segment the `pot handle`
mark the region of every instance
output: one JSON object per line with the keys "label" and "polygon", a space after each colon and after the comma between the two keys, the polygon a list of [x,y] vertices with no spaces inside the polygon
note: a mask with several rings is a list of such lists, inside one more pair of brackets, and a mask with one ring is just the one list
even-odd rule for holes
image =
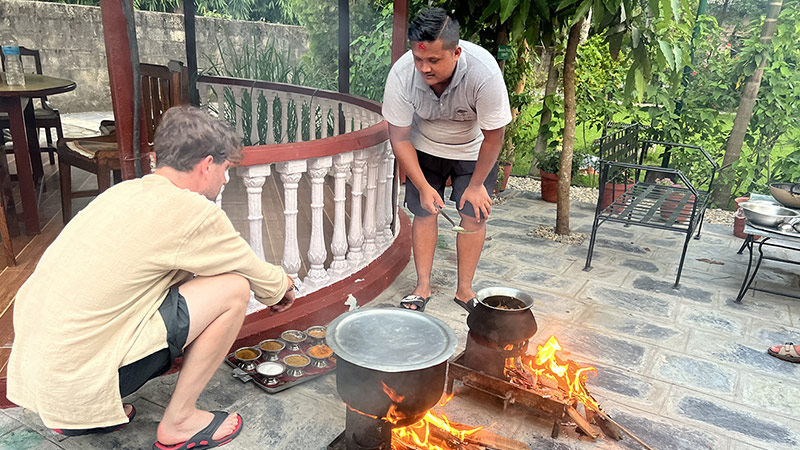
{"label": "pot handle", "polygon": [[789,191],[792,194],[800,194],[800,183],[794,183],[790,186]]}

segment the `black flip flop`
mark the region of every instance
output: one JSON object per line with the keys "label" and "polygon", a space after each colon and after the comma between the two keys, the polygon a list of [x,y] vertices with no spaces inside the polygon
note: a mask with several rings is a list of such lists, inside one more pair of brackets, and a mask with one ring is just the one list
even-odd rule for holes
{"label": "black flip flop", "polygon": [[[430,299],[430,297],[426,298],[416,294],[411,294],[404,296],[400,303],[400,307],[406,309],[414,311],[424,312],[426,306]],[[410,308],[409,306],[414,306],[414,308]]]}
{"label": "black flip flop", "polygon": [[454,302],[464,309],[469,313],[473,312],[473,311],[476,307],[478,303],[478,301],[477,297],[473,297],[469,300],[465,302],[460,300],[456,297],[453,298]]}
{"label": "black flip flop", "polygon": [[773,351],[772,348],[768,348],[767,352],[772,356],[782,360],[794,363],[800,363],[800,357],[794,348],[794,343],[788,342],[781,347],[778,352]]}
{"label": "black flip flop", "polygon": [[[53,429],[54,432],[66,436],[72,437],[96,434],[108,433],[117,431],[125,427],[132,421],[136,414],[136,409],[131,403],[131,410],[129,414],[127,414],[128,422],[122,424],[105,427],[101,427],[89,429]],[[126,405],[127,403],[122,404]]]}
{"label": "black flip flop", "polygon": [[193,449],[198,450],[218,447],[227,444],[237,436],[242,431],[243,420],[241,416],[237,413],[238,423],[234,431],[228,435],[218,440],[212,439],[213,435],[226,419],[230,415],[226,412],[220,411],[211,411],[214,416],[210,424],[183,443],[171,445],[166,445],[159,442],[154,443],[153,450],[182,450]]}

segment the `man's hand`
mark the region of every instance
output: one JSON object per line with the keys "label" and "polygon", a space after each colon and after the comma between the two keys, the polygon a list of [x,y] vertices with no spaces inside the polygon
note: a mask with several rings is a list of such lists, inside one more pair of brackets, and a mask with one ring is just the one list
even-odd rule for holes
{"label": "man's hand", "polygon": [[483,185],[476,185],[478,186],[469,185],[462,194],[459,205],[459,210],[463,209],[466,202],[470,202],[473,207],[477,222],[481,222],[481,213],[484,219],[488,219],[491,211],[492,200],[487,191]]}
{"label": "man's hand", "polygon": [[420,189],[420,202],[422,207],[427,211],[435,215],[439,213],[439,207],[444,207],[444,202],[438,192],[433,187],[426,183],[426,188]]}
{"label": "man's hand", "polygon": [[288,310],[293,304],[295,300],[295,291],[293,286],[290,286],[286,292],[284,296],[279,302],[275,304],[270,307],[273,312],[278,313]]}

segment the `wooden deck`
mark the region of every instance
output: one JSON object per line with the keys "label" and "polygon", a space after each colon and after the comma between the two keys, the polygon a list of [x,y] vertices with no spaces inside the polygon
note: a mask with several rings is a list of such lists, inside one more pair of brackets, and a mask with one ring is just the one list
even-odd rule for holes
{"label": "wooden deck", "polygon": [[[18,263],[17,267],[7,267],[4,258],[0,258],[0,380],[4,381],[8,359],[13,341],[13,300],[18,289],[32,273],[41,255],[63,228],[61,216],[60,199],[57,165],[52,166],[45,162],[45,172],[47,191],[43,193],[39,208],[42,233],[35,236],[27,236],[23,233],[12,239]],[[263,229],[265,256],[268,261],[279,265],[283,254],[284,223],[283,189],[279,177],[275,174],[267,179],[263,191],[272,195],[263,195]],[[239,177],[232,176],[223,196],[223,206],[236,228],[246,240],[249,236],[249,225],[247,218],[245,186]],[[298,191],[298,232],[302,263],[300,276],[304,277],[308,269],[307,252],[311,233],[310,184],[304,176]],[[326,243],[330,242],[333,229],[333,199],[332,180],[329,176],[325,185],[324,232]],[[73,168],[72,179],[74,188],[88,189],[96,186],[96,178],[89,173]],[[73,204],[74,214],[87,205],[91,199],[76,199]],[[14,195],[17,211],[21,211],[18,188],[14,182]],[[15,172],[13,157],[8,155],[11,172]],[[328,262],[333,258],[329,253]]]}

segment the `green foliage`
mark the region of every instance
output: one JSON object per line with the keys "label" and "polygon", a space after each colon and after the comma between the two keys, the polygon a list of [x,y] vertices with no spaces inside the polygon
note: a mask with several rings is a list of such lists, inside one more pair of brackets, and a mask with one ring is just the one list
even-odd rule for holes
{"label": "green foliage", "polygon": [[[559,173],[560,169],[561,151],[549,147],[547,150],[541,153],[534,155],[537,161],[539,168],[544,172],[555,174]],[[584,155],[580,152],[577,151],[573,153],[571,176],[575,176],[580,169],[580,166],[584,159]]]}

